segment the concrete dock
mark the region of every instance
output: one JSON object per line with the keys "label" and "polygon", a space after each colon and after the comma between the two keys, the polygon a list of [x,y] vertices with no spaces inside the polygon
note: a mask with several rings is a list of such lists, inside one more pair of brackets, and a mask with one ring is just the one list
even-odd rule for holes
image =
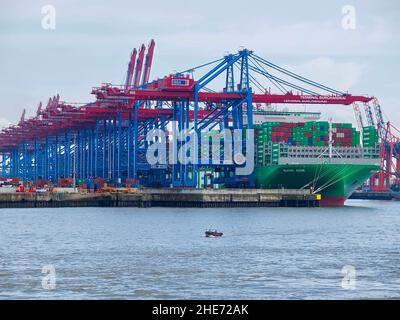
{"label": "concrete dock", "polygon": [[319,201],[317,195],[311,195],[308,190],[254,189],[147,189],[146,191],[151,197],[152,206],[185,207],[314,207],[319,206]]}
{"label": "concrete dock", "polygon": [[0,208],[28,208],[51,207],[169,207],[190,207],[211,208],[234,207],[318,207],[320,202],[317,195],[312,195],[306,190],[289,190],[273,189],[271,190],[259,189],[150,189],[139,189],[129,193],[116,192],[106,193],[0,193]]}

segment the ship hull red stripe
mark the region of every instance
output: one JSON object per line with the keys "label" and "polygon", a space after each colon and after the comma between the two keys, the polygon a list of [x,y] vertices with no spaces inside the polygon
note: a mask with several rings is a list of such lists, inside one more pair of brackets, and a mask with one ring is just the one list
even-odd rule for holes
{"label": "ship hull red stripe", "polygon": [[322,197],[320,204],[321,207],[342,207],[347,199],[346,197]]}

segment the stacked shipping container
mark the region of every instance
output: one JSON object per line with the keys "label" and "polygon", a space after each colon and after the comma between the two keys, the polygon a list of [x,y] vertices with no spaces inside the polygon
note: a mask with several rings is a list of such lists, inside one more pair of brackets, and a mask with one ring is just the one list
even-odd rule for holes
{"label": "stacked shipping container", "polygon": [[[329,142],[329,123],[326,121],[312,121],[303,123],[266,122],[261,125],[254,125],[255,132],[256,152],[256,163],[260,165],[267,163],[278,163],[280,149],[280,143],[284,143],[295,146],[328,146]],[[332,123],[332,132],[333,146],[342,147],[349,147],[360,146],[360,140],[361,136],[360,132],[349,123]],[[379,141],[379,137],[377,129],[373,126],[363,127],[363,136],[362,141],[364,147],[375,147]]]}
{"label": "stacked shipping container", "polygon": [[[255,126],[256,136],[256,140],[260,146],[265,142],[280,143],[278,142],[286,143],[290,145],[307,146],[324,146],[329,144],[329,123],[326,121],[312,121],[310,122],[302,123],[268,122]],[[360,132],[353,128],[351,123],[332,123],[332,131],[333,145],[336,146],[348,147],[360,145]]]}
{"label": "stacked shipping container", "polygon": [[379,139],[378,130],[373,126],[366,126],[368,127],[363,127],[363,146],[366,147],[372,147],[379,143]]}

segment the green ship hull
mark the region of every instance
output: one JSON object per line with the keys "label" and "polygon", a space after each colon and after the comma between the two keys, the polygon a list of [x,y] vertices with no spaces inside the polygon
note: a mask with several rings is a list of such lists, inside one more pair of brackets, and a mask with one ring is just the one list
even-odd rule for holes
{"label": "green ship hull", "polygon": [[375,172],[381,169],[378,165],[354,164],[338,164],[323,163],[319,164],[282,164],[263,166],[259,166],[255,168],[256,187],[261,188],[311,189],[310,191],[321,195],[321,206],[343,206],[347,198]]}

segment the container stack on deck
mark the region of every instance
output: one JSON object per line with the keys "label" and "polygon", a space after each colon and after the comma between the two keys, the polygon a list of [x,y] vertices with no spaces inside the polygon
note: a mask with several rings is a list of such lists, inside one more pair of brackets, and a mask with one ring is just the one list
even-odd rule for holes
{"label": "container stack on deck", "polygon": [[378,129],[373,126],[366,126],[368,127],[363,127],[363,146],[366,147],[374,147],[377,143],[378,145],[379,140]]}
{"label": "container stack on deck", "polygon": [[[265,142],[270,142],[277,143],[281,142],[296,146],[327,146],[329,141],[329,123],[326,121],[312,121],[303,123],[268,122],[255,126],[256,138],[257,143],[260,147]],[[343,147],[360,146],[360,132],[349,123],[332,123],[333,143],[334,146]]]}
{"label": "container stack on deck", "polygon": [[[292,146],[328,146],[329,142],[329,122],[325,121],[311,121],[309,122],[290,123],[282,122],[266,122],[260,125],[255,125],[256,157],[256,163],[260,165],[267,163],[278,163],[280,150],[280,142]],[[349,123],[332,123],[332,130],[333,146],[340,147],[349,147],[360,146],[360,132]],[[372,133],[368,133],[372,138],[376,136]]]}

